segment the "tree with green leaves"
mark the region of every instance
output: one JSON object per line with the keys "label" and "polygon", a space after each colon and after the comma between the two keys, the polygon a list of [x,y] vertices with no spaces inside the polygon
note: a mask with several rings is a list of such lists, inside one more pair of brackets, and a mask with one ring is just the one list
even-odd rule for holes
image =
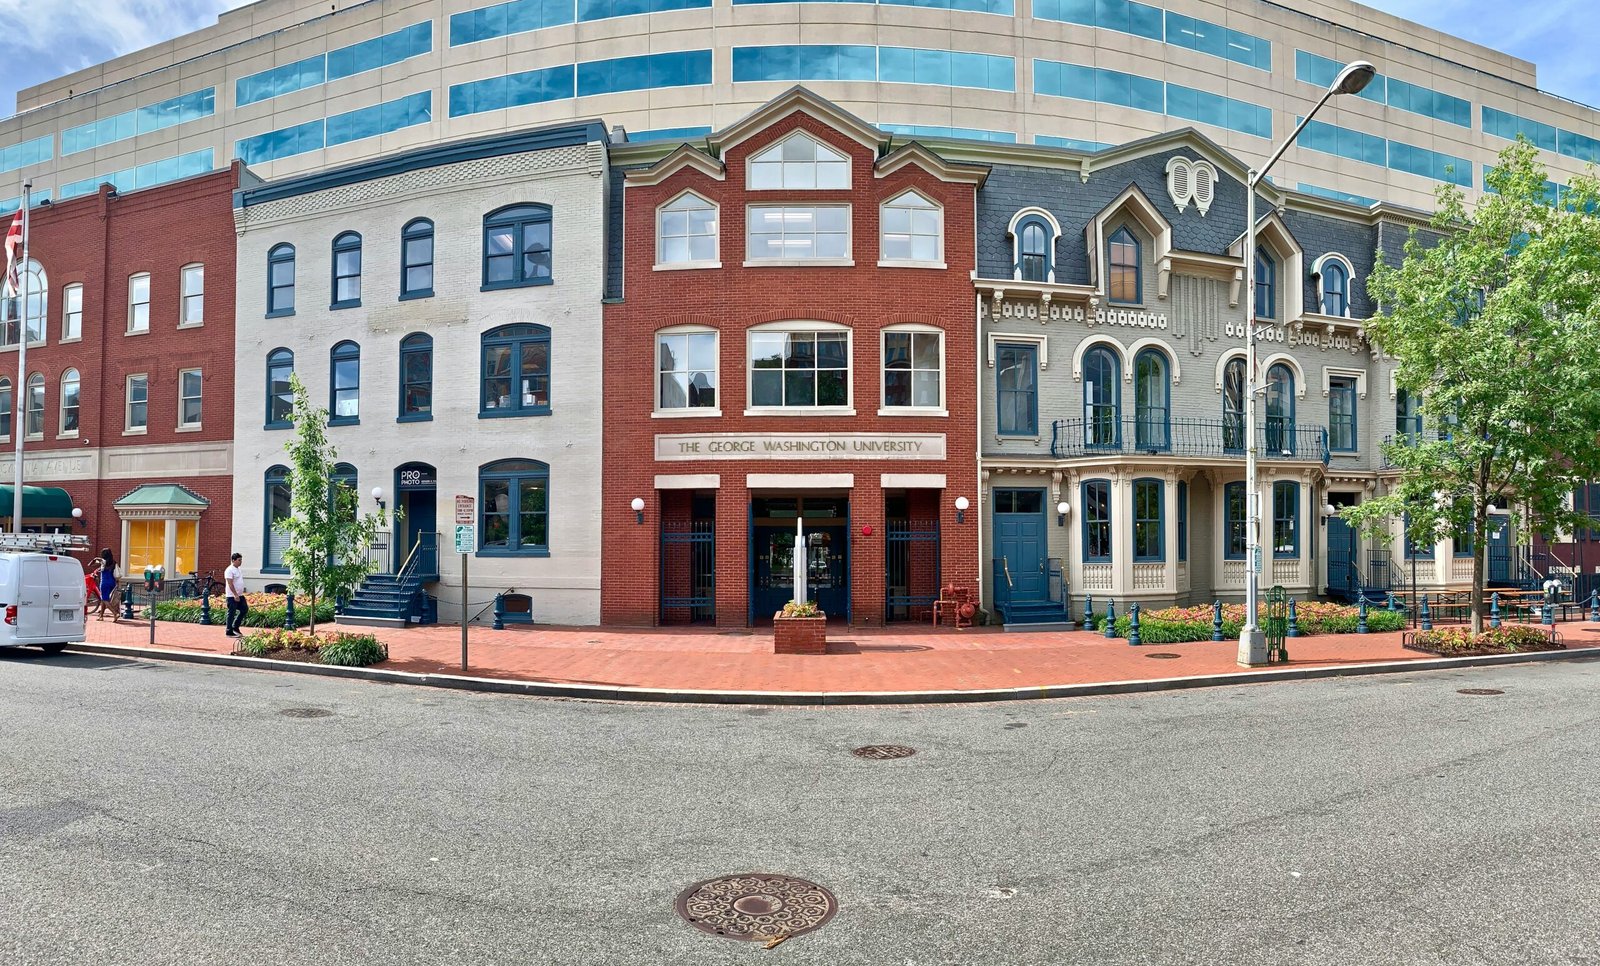
{"label": "tree with green leaves", "polygon": [[284,447],[289,454],[291,515],[280,523],[288,541],[283,557],[290,571],[290,592],[310,596],[310,630],[315,633],[317,599],[348,597],[373,568],[366,555],[386,517],[382,510],[361,516],[358,496],[353,486],[333,481],[332,472],[338,453],[327,437],[328,410],[313,405],[303,383],[295,373],[289,378],[293,396],[293,435]]}
{"label": "tree with green leaves", "polygon": [[1471,208],[1458,187],[1444,184],[1437,193],[1439,206],[1428,234],[1413,230],[1400,265],[1385,264],[1382,251],[1367,286],[1381,310],[1365,324],[1371,344],[1396,360],[1395,381],[1420,402],[1425,433],[1403,436],[1385,447],[1385,455],[1400,475],[1388,494],[1340,512],[1343,518],[1387,543],[1392,520],[1405,519],[1405,538],[1424,546],[1450,534],[1474,547],[1472,632],[1483,628],[1491,505],[1508,510],[1513,534],[1551,536],[1579,524],[1566,499],[1580,483],[1600,476],[1600,222],[1600,185],[1592,169],[1554,199],[1533,145],[1521,140],[1505,150],[1485,181],[1489,191]]}

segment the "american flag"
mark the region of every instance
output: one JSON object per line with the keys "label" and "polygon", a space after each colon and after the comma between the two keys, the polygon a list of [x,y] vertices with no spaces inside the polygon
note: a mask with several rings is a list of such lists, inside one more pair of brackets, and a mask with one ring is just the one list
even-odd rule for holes
{"label": "american flag", "polygon": [[6,259],[5,289],[9,295],[14,296],[20,291],[21,252],[23,239],[23,212],[19,210],[12,221],[5,238],[4,247]]}

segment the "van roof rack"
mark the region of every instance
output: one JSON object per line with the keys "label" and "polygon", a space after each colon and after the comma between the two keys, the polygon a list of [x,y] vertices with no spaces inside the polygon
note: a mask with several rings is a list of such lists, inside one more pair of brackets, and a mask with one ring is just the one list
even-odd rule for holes
{"label": "van roof rack", "polygon": [[0,551],[27,551],[65,553],[87,551],[89,547],[88,537],[84,535],[56,533],[0,533]]}

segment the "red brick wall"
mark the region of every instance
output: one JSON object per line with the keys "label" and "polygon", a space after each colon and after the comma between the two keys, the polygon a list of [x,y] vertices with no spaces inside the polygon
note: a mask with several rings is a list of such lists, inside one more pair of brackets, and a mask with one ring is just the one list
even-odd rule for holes
{"label": "red brick wall", "polygon": [[[625,195],[625,299],[604,311],[607,358],[603,487],[605,514],[622,517],[634,496],[646,499],[646,525],[605,527],[602,620],[645,625],[655,620],[659,595],[657,561],[660,514],[674,499],[654,490],[654,474],[721,474],[716,501],[717,621],[722,626],[743,626],[748,614],[750,495],[744,484],[746,473],[850,473],[852,616],[857,623],[882,623],[885,592],[885,502],[879,479],[881,473],[941,473],[948,487],[927,510],[942,522],[942,575],[975,586],[978,578],[976,444],[974,424],[976,381],[975,307],[970,275],[974,262],[974,186],[946,181],[915,163],[880,179],[873,170],[877,152],[804,113],[793,113],[727,151],[724,181],[685,167],[656,185],[629,185]],[[746,329],[779,320],[818,320],[851,328],[854,416],[746,417]],[[653,438],[657,433],[818,432],[944,433],[948,452],[945,460],[754,460],[654,461]],[[850,202],[854,267],[744,267],[746,204]],[[655,331],[678,324],[704,325],[720,332],[719,387],[722,417],[653,419]],[[944,330],[946,417],[879,417],[882,327],[898,323],[924,323]],[[853,159],[850,190],[747,192],[744,160],[798,127]],[[945,271],[879,267],[878,206],[911,186],[944,206]],[[655,271],[655,210],[687,188],[720,204],[720,270]],[[964,523],[957,523],[953,500],[964,494],[972,504]]]}
{"label": "red brick wall", "polygon": [[[114,450],[121,447],[227,441],[232,439],[234,382],[235,238],[231,198],[238,176],[237,167],[117,197],[106,191],[33,210],[30,221],[30,255],[46,268],[49,287],[46,346],[28,350],[27,369],[45,376],[44,440],[26,442],[27,452],[79,453],[87,449]],[[29,474],[28,483],[64,487],[83,511],[91,544],[121,553],[121,522],[112,503],[144,482],[180,483],[212,502],[200,520],[199,567],[224,569],[231,547],[232,476],[153,475],[118,479],[54,480]],[[203,369],[202,430],[177,433],[178,371],[197,367]],[[204,263],[204,326],[178,330],[182,266]],[[128,374],[149,374],[148,432],[124,436],[124,387]],[[142,272],[151,273],[150,332],[127,335],[128,276]],[[78,438],[59,439],[61,374],[70,367],[80,370],[80,424]],[[82,341],[61,343],[65,286],[80,282],[84,287]],[[4,374],[16,382],[14,355]]]}

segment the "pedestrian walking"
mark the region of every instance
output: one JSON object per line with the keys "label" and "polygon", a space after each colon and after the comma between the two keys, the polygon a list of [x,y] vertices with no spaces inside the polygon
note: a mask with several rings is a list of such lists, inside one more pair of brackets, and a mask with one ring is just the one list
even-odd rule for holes
{"label": "pedestrian walking", "polygon": [[100,601],[99,620],[103,620],[106,612],[110,612],[114,622],[120,622],[120,616],[112,602],[112,595],[118,585],[117,569],[118,563],[110,548],[103,548],[99,556],[99,597]]}
{"label": "pedestrian walking", "polygon": [[91,612],[103,609],[103,603],[101,599],[99,583],[99,573],[104,563],[97,556],[93,561],[85,575],[85,598],[84,607],[86,620]]}
{"label": "pedestrian walking", "polygon": [[230,565],[226,570],[224,576],[227,610],[226,630],[225,635],[231,637],[242,637],[240,629],[249,609],[245,594],[245,589],[241,569],[242,555],[236,551],[230,558]]}

